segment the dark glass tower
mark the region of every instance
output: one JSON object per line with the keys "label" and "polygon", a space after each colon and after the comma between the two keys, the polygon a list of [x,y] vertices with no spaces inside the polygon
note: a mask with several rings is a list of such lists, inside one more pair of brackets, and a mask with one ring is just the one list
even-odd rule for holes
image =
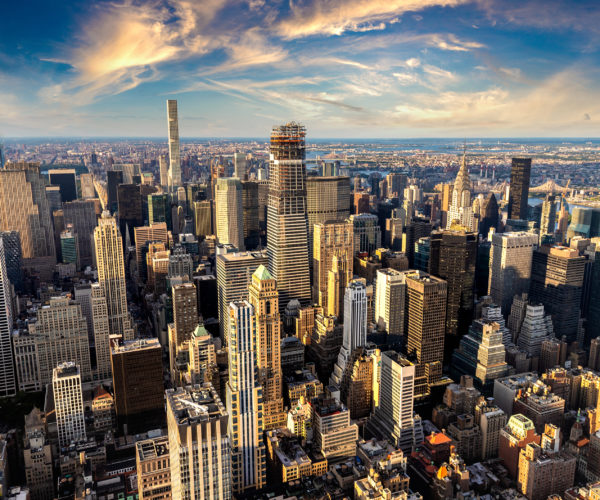
{"label": "dark glass tower", "polygon": [[531,164],[531,158],[512,158],[509,198],[508,209],[508,219],[516,219],[527,220],[528,214],[528,198],[530,182]]}

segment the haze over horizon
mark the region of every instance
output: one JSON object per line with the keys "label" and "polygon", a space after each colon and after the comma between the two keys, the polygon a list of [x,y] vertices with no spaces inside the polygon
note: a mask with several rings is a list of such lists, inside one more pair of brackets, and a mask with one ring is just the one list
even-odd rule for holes
{"label": "haze over horizon", "polygon": [[309,139],[464,138],[553,138],[600,137],[600,60],[599,56],[600,12],[592,1],[570,2],[563,0],[520,2],[505,0],[406,0],[372,1],[306,0],[293,3],[258,0],[213,0],[194,4],[185,0],[117,1],[6,4],[0,25],[0,133],[4,137],[97,137],[166,138],[165,99],[178,99],[181,138],[267,138],[271,125],[296,119],[306,125]]}

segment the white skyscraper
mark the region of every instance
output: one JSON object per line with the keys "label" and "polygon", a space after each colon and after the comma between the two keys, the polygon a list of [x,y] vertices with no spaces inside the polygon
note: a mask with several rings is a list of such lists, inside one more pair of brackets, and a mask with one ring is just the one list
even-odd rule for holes
{"label": "white skyscraper", "polygon": [[216,193],[216,225],[217,237],[220,244],[232,244],[240,251],[244,251],[243,205],[242,202],[242,184],[238,178],[233,177],[231,178],[220,178],[217,180]]}
{"label": "white skyscraper", "polygon": [[229,380],[227,386],[227,408],[229,415],[229,434],[232,451],[232,484],[234,492],[240,492],[253,487],[259,489],[264,486],[266,478],[265,447],[263,440],[264,423],[263,400],[263,390],[257,379],[256,338],[254,308],[248,301],[231,302],[229,309],[230,333],[228,348],[229,364]]}
{"label": "white skyscraper", "polygon": [[332,384],[339,384],[347,364],[354,350],[365,345],[367,341],[367,290],[365,284],[359,280],[353,280],[348,285],[345,291],[344,302],[343,342],[334,371],[330,379]]}
{"label": "white skyscraper", "polygon": [[67,447],[71,442],[75,442],[86,439],[85,423],[80,371],[78,366],[72,362],[64,362],[54,368],[52,380],[55,409],[59,442],[60,447]]}
{"label": "white skyscraper", "polygon": [[13,356],[11,341],[11,337],[13,321],[11,297],[11,286],[7,276],[7,271],[3,240],[0,237],[0,397],[11,396],[16,394],[16,380],[14,371]]}
{"label": "white skyscraper", "polygon": [[168,139],[170,166],[169,169],[169,182],[170,188],[173,192],[180,186],[182,185],[181,178],[180,149],[180,145],[178,119],[177,100],[167,100],[168,130]]}
{"label": "white skyscraper", "polygon": [[507,233],[493,234],[490,255],[489,295],[492,297],[493,302],[501,307],[503,314],[508,314],[514,296],[528,291],[530,283],[533,250],[537,247],[538,239],[536,234],[524,232],[509,232]]}
{"label": "white skyscraper", "polygon": [[374,433],[391,440],[395,445],[400,447],[405,452],[411,452],[413,446],[420,444],[423,440],[423,432],[421,420],[413,411],[415,372],[415,365],[394,351],[382,352],[381,359],[381,372],[379,402],[372,417],[369,422],[369,426]]}
{"label": "white skyscraper", "polygon": [[374,319],[379,329],[384,330],[390,335],[404,335],[404,325],[406,285],[404,273],[390,268],[377,270],[375,301],[375,315]]}
{"label": "white skyscraper", "polygon": [[450,229],[453,224],[458,224],[473,231],[476,230],[473,208],[471,202],[471,184],[468,171],[466,165],[466,158],[463,154],[462,162],[453,187],[450,206],[448,211],[446,229]]}

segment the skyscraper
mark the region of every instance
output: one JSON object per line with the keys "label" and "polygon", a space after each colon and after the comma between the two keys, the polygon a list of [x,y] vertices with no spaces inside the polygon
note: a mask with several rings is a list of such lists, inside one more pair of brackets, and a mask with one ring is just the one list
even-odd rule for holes
{"label": "skyscraper", "polygon": [[166,391],[170,465],[172,498],[184,500],[215,499],[228,499],[232,498],[231,467],[231,444],[227,434],[228,422],[228,414],[213,386],[208,384],[188,386],[184,388],[170,389]]}
{"label": "skyscraper", "polygon": [[493,192],[490,192],[481,204],[481,209],[479,225],[479,232],[484,238],[488,237],[489,230],[493,228],[495,230],[497,229],[500,221],[498,204],[495,196]]}
{"label": "skyscraper", "polygon": [[258,372],[258,383],[263,389],[264,430],[268,430],[280,427],[285,424],[286,414],[283,409],[280,337],[280,328],[281,324],[278,305],[278,299],[277,284],[263,264],[253,274],[249,289],[249,302],[253,307],[254,313],[256,340],[256,357]]}
{"label": "skyscraper", "polygon": [[68,447],[71,443],[86,439],[85,420],[81,382],[81,377],[78,366],[72,362],[61,362],[53,371],[52,381],[55,411],[58,434],[58,440],[61,448]]}
{"label": "skyscraper", "polygon": [[142,206],[141,193],[139,184],[122,184],[117,187],[118,219],[119,226],[124,244],[129,236],[129,244],[135,244],[135,235],[134,231],[135,227],[144,225]]}
{"label": "skyscraper", "polygon": [[251,250],[257,248],[260,243],[259,199],[259,184],[255,181],[242,181],[242,188],[243,222],[244,244],[244,248]]}
{"label": "skyscraper", "polygon": [[68,202],[77,199],[77,194],[76,171],[73,169],[50,169],[48,172],[50,184],[57,186],[60,188],[61,201]]}
{"label": "skyscraper", "polygon": [[544,304],[548,313],[552,315],[555,331],[560,335],[566,335],[569,342],[577,340],[581,300],[586,262],[586,258],[580,255],[575,249],[558,246],[551,247],[543,246],[533,252],[530,294],[531,300]]}
{"label": "skyscraper", "polygon": [[[92,283],[90,289],[90,297],[91,315],[92,331],[94,340],[96,359],[96,370],[99,380],[109,379],[112,377],[111,360],[110,335],[108,316],[108,312],[105,295],[103,290],[99,283]],[[88,319],[88,326],[90,322]]]}
{"label": "skyscraper", "polygon": [[420,421],[415,419],[413,408],[415,389],[416,368],[414,364],[394,351],[386,351],[381,354],[381,373],[379,403],[368,424],[373,432],[386,438],[406,452],[412,451],[413,446],[419,445],[423,439],[423,432],[420,426]]}
{"label": "skyscraper", "polygon": [[19,231],[0,231],[0,238],[3,242],[4,253],[4,257],[6,268],[6,276],[17,292],[23,292],[23,277],[22,256],[21,241]]}
{"label": "skyscraper", "polygon": [[528,197],[530,184],[531,162],[531,158],[512,158],[510,185],[508,208],[508,214],[507,219],[519,219],[526,220],[528,213]]}
{"label": "skyscraper", "polygon": [[350,216],[350,181],[349,177],[341,176],[331,177],[311,176],[307,178],[306,190],[307,188],[307,209],[309,244],[309,249],[312,249],[313,236],[315,224],[331,221],[344,221]]}
{"label": "skyscraper", "polygon": [[557,216],[556,205],[556,196],[552,194],[548,194],[542,204],[542,209],[540,225],[540,244],[545,236],[550,235],[554,236],[556,229]]}
{"label": "skyscraper", "polygon": [[208,235],[214,234],[213,227],[213,200],[204,200],[202,201],[197,201],[193,203],[195,229],[195,233],[198,238],[204,238]]}
{"label": "skyscraper", "polygon": [[247,162],[245,153],[236,152],[233,157],[234,161],[234,176],[241,181],[245,180],[247,176]]}
{"label": "skyscraper", "polygon": [[171,373],[174,373],[176,358],[180,348],[184,342],[189,341],[193,332],[198,324],[197,295],[196,287],[189,282],[173,285],[172,290],[173,315],[174,323],[168,327],[169,337],[169,357]]}
{"label": "skyscraper", "polygon": [[80,269],[80,262],[78,252],[78,239],[77,234],[73,231],[71,225],[60,233],[60,239],[62,263],[67,264],[71,263],[74,264],[76,269]]}
{"label": "skyscraper", "polygon": [[269,270],[278,283],[280,313],[285,308],[290,300],[296,299],[306,306],[311,298],[308,253],[306,191],[305,142],[306,131],[304,126],[292,122],[287,124],[274,127],[271,136],[269,180],[269,195],[267,213],[267,251],[269,259]]}
{"label": "skyscraper", "polygon": [[56,252],[51,215],[45,189],[46,181],[40,174],[39,164],[33,163],[20,162],[7,164],[4,170],[0,170],[0,230],[5,231],[18,231],[20,235],[23,260],[23,266],[40,272],[42,279],[51,279],[56,261]]}
{"label": "skyscraper", "polygon": [[108,309],[110,335],[122,335],[124,340],[129,340],[133,338],[133,331],[130,325],[128,314],[126,290],[126,285],[122,239],[115,220],[105,211],[102,215],[94,232],[95,249],[98,272],[98,280],[104,292]]}
{"label": "skyscraper", "polygon": [[169,185],[171,191],[175,191],[182,184],[180,158],[180,145],[178,119],[177,100],[167,100],[168,135],[169,159],[170,164],[168,173]]}
{"label": "skyscraper", "polygon": [[409,355],[414,356],[418,364],[416,368],[415,395],[419,397],[429,395],[431,386],[440,380],[442,372],[442,362],[444,350],[444,339],[447,297],[447,283],[441,279],[419,271],[406,272],[407,294],[406,311],[408,315],[407,326],[407,350]]}
{"label": "skyscraper", "polygon": [[167,229],[172,230],[172,222],[171,205],[169,195],[165,193],[160,193],[158,194],[148,194],[148,221],[150,225],[157,223],[163,222],[167,224]]}
{"label": "skyscraper", "polygon": [[107,205],[106,209],[113,214],[117,211],[118,207],[117,189],[119,185],[124,183],[124,174],[123,170],[115,170],[113,165],[113,170],[107,170],[106,174],[107,178]]}
{"label": "skyscraper", "polygon": [[508,314],[513,297],[529,290],[533,250],[537,246],[538,238],[535,234],[523,232],[508,232],[510,233],[494,234],[492,238],[492,245],[490,253],[490,264],[489,293],[494,303],[501,306],[503,314]]}
{"label": "skyscraper", "polygon": [[364,213],[365,214],[353,215],[350,216],[350,220],[353,225],[354,231],[354,253],[365,253],[372,254],[376,249],[381,247],[381,230],[378,219],[376,215]]}
{"label": "skyscraper", "polygon": [[77,235],[77,243],[80,262],[82,267],[93,265],[93,234],[96,224],[97,217],[94,200],[77,200],[63,203],[63,211],[65,227],[71,223],[73,230]]}
{"label": "skyscraper", "polygon": [[331,377],[332,383],[339,384],[347,364],[354,350],[365,345],[367,340],[367,292],[365,284],[359,280],[353,280],[347,285],[344,296],[344,311],[343,340],[342,345],[334,371]]}
{"label": "skyscraper", "polygon": [[94,178],[93,174],[89,173],[80,173],[81,194],[81,198],[85,200],[95,198],[96,196],[94,184]]}
{"label": "skyscraper", "polygon": [[6,256],[4,244],[4,238],[0,237],[0,397],[12,396],[16,394],[17,384],[14,370],[13,355],[11,340],[13,325],[12,303],[10,282],[8,276],[6,262]]}
{"label": "skyscraper", "polygon": [[459,337],[466,334],[473,316],[477,249],[477,233],[460,230],[434,231],[430,237],[430,247],[429,272],[433,275],[444,279],[447,283],[446,334],[447,352],[458,346]]}
{"label": "skyscraper", "polygon": [[466,165],[466,156],[463,154],[461,165],[452,189],[451,201],[447,217],[446,229],[450,229],[454,225],[458,225],[466,228],[471,231],[475,230],[475,222],[473,210],[471,203],[471,184],[468,171]]}
{"label": "skyscraper", "polygon": [[159,179],[160,185],[163,191],[168,191],[169,186],[169,182],[168,173],[169,167],[166,155],[159,155]]}
{"label": "skyscraper", "polygon": [[244,251],[244,240],[242,190],[242,186],[239,179],[233,177],[231,178],[219,178],[217,182],[215,194],[216,198],[216,233],[219,243],[224,244],[232,244],[240,251]]}
{"label": "skyscraper", "polygon": [[405,273],[392,269],[386,268],[377,271],[375,299],[375,319],[378,329],[386,331],[388,335],[403,336],[405,332],[405,314],[406,290]]}
{"label": "skyscraper", "polygon": [[228,344],[229,329],[230,325],[229,316],[229,304],[234,301],[247,300],[249,286],[252,280],[252,275],[260,265],[267,265],[268,260],[265,252],[247,252],[243,253],[227,253],[217,255],[216,260],[217,287],[218,299],[219,324],[221,332],[221,338],[224,345]]}
{"label": "skyscraper", "polygon": [[166,222],[160,222],[158,223],[154,223],[147,226],[135,227],[135,234],[136,259],[138,275],[144,282],[147,276],[146,257],[149,242],[161,242],[167,245],[168,243],[168,234]]}
{"label": "skyscraper", "polygon": [[352,224],[347,221],[329,221],[315,224],[314,228],[313,249],[313,300],[326,309],[328,308],[328,289],[329,273],[333,268],[333,259],[337,257],[338,268],[342,273],[341,277],[344,282],[341,286],[345,288],[352,278],[353,270],[354,245],[353,240],[354,233]]}
{"label": "skyscraper", "polygon": [[266,479],[265,446],[263,441],[264,423],[263,389],[257,379],[256,339],[254,309],[247,301],[231,302],[229,307],[230,337],[228,346],[229,366],[229,379],[227,385],[227,409],[230,417],[228,431],[232,452],[232,484],[234,492],[242,492],[247,489],[255,487],[259,489],[264,486]]}

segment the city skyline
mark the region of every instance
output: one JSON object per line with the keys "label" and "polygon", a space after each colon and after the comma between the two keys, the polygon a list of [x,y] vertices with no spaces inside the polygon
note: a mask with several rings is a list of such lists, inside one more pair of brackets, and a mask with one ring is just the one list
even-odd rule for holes
{"label": "city skyline", "polygon": [[4,37],[0,38],[0,97],[4,103],[0,112],[0,135],[7,137],[106,136],[165,137],[164,100],[179,100],[181,137],[264,137],[273,124],[296,118],[307,126],[313,138],[466,137],[592,137],[600,135],[598,117],[598,13],[591,2],[533,1],[520,5],[504,1],[433,0],[401,2],[309,1],[288,5],[253,1],[245,3],[222,0],[194,5],[177,0],[157,2],[68,3],[47,9],[43,2],[35,6],[36,17],[19,4],[8,7],[7,19],[27,16],[28,24],[3,25]]}

